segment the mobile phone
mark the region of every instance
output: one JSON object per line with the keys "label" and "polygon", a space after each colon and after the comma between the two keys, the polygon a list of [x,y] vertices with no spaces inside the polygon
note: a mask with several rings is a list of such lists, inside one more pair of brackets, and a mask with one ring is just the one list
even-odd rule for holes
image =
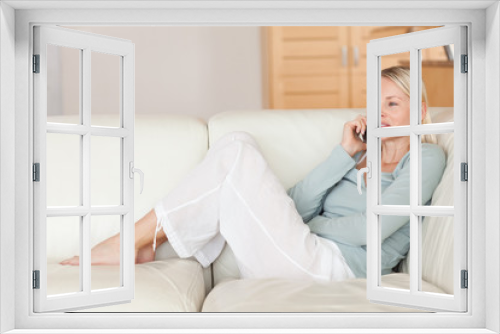
{"label": "mobile phone", "polygon": [[367,129],[364,133],[360,133],[360,136],[359,136],[362,142],[365,143],[367,142]]}

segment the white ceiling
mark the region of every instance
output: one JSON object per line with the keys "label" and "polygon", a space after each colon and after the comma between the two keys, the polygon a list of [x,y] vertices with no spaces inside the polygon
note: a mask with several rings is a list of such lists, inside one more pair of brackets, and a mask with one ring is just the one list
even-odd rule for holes
{"label": "white ceiling", "polygon": [[54,1],[36,0],[4,0],[3,2],[16,9],[120,9],[155,9],[159,8],[168,9],[256,9],[260,8],[267,9],[299,9],[303,8],[312,9],[360,9],[375,8],[382,9],[386,8],[397,9],[416,9],[420,8],[431,9],[479,9],[488,7],[499,0],[484,1],[480,0],[440,0],[430,1],[408,0],[386,0],[382,1],[374,0],[325,0],[321,1],[311,0],[224,0],[215,1],[207,0],[192,1],[188,0],[182,1],[160,0],[153,1],[149,0],[89,0],[85,1],[75,0],[58,0]]}

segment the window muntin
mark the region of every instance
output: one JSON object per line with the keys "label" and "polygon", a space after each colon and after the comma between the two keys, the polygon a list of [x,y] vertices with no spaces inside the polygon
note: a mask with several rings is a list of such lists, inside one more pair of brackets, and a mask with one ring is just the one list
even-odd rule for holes
{"label": "window muntin", "polygon": [[[422,200],[422,139],[424,135],[441,135],[453,132],[456,139],[453,151],[454,158],[451,162],[455,171],[459,170],[461,162],[467,162],[466,131],[466,75],[461,72],[460,58],[455,57],[453,62],[454,88],[454,121],[434,124],[421,124],[422,106],[422,88],[421,84],[422,72],[422,51],[431,47],[452,45],[457,54],[466,54],[465,27],[447,27],[372,41],[368,46],[368,84],[368,113],[368,160],[372,167],[372,179],[368,181],[367,215],[368,219],[368,288],[367,292],[369,300],[435,310],[466,311],[466,289],[461,288],[461,270],[467,270],[465,243],[467,239],[466,210],[467,183],[462,181],[454,173],[453,188],[454,206],[426,205]],[[442,221],[450,221],[447,217],[452,217],[453,227],[453,290],[455,294],[434,294],[424,291],[422,279],[422,229],[424,216],[442,217]],[[382,215],[410,215],[410,247],[409,256],[410,292],[381,287],[381,270],[380,265],[382,237],[381,233]],[[385,127],[381,120],[381,73],[383,56],[404,52],[410,52],[410,124],[391,127]],[[381,189],[381,158],[380,147],[383,137],[409,136],[410,152],[410,192],[409,205],[384,205]]]}
{"label": "window muntin", "polygon": [[[34,217],[35,233],[34,245],[35,249],[34,270],[40,271],[40,289],[34,289],[34,312],[63,311],[128,301],[133,298],[134,273],[133,214],[133,182],[128,169],[133,160],[133,44],[127,41],[60,28],[35,27],[34,52],[40,55],[40,72],[34,75],[35,109],[35,140],[34,160],[40,163],[40,181],[34,184],[35,213]],[[55,224],[51,223],[56,217],[59,224],[76,225],[78,240],[72,240],[75,244],[74,255],[79,255],[79,264],[66,273],[79,276],[79,288],[50,287],[50,292],[47,286],[53,261],[65,259],[47,259],[47,245],[59,242],[51,237]],[[116,102],[113,110],[114,128],[92,125],[92,55],[96,52],[112,56],[115,66],[109,68],[119,80],[110,94]],[[99,235],[99,230],[115,221],[114,231],[119,232],[120,251],[119,262],[112,271],[113,287],[92,287],[91,249]],[[100,177],[111,177],[116,180],[111,201],[93,200],[99,195],[93,188],[98,188]],[[66,154],[69,166],[50,166],[50,157],[55,154]],[[99,152],[99,140],[110,140],[116,143],[114,152]],[[61,62],[57,52],[70,51],[69,64]],[[69,201],[56,194],[61,191],[66,192],[68,188],[73,189]],[[50,109],[57,105],[57,99],[62,107],[58,110],[63,115],[55,115]],[[106,157],[105,164],[112,164],[114,168],[103,168],[102,156]],[[49,94],[49,87],[57,87],[59,94]],[[67,74],[72,85],[66,85],[61,81]],[[68,180],[60,179],[61,175],[69,175]],[[74,105],[75,93],[80,105]],[[47,203],[51,193],[55,199]],[[62,136],[73,140],[59,140]],[[112,175],[103,175],[103,171],[108,172]],[[68,74],[63,70],[69,66]],[[66,106],[70,100],[71,107]]]}

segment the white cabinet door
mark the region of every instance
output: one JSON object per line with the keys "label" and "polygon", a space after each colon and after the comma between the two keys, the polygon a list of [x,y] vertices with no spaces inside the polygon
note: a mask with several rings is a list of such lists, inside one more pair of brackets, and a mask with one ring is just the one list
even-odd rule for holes
{"label": "white cabinet door", "polygon": [[[34,96],[34,166],[37,170],[34,176],[34,276],[38,277],[34,285],[34,312],[65,311],[126,302],[134,298],[134,199],[133,195],[134,185],[130,170],[133,166],[134,150],[134,44],[126,40],[55,27],[37,26],[34,30],[33,92]],[[94,244],[112,235],[117,235],[115,263],[107,266],[91,266],[91,249]],[[79,257],[79,266],[62,266],[58,262],[74,255]]]}
{"label": "white cabinet door", "polygon": [[[367,238],[368,266],[367,298],[372,301],[430,310],[467,311],[467,289],[462,286],[462,277],[467,274],[467,182],[462,179],[462,164],[467,162],[467,72],[464,60],[467,54],[466,27],[453,26],[439,28],[371,41],[367,46],[368,132],[368,164],[371,168],[371,174],[367,181]],[[390,102],[382,91],[383,78],[381,74],[384,64],[391,63],[391,59],[403,59],[401,65],[409,67],[410,79],[410,118],[407,123],[392,127],[391,121],[384,121],[384,108],[397,107],[397,103]],[[406,226],[410,238],[409,265],[410,283],[402,288],[395,288],[386,283],[381,272],[389,260],[384,258],[387,233],[398,220],[408,222]],[[384,198],[384,183],[388,173],[381,168],[382,149],[387,141],[405,137],[410,145],[409,162],[408,192],[396,197]],[[429,185],[438,167],[428,163],[427,157],[432,148],[426,141],[429,136],[437,138],[441,146],[453,147],[446,155],[449,180],[443,178],[442,183],[448,183],[449,188],[437,190],[429,195]],[[439,106],[452,111],[453,117],[443,118],[439,115],[432,115],[436,119],[431,123],[424,124],[421,113],[426,111],[423,101],[422,76],[428,89],[451,94],[452,105]],[[433,250],[449,244],[450,253],[448,258],[437,258]],[[428,280],[441,283],[442,291],[436,291],[427,284]],[[432,196],[432,202],[427,200]]]}

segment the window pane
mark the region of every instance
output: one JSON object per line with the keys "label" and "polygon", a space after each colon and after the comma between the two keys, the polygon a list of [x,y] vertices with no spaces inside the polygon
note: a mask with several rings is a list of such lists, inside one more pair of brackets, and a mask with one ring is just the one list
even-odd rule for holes
{"label": "window pane", "polygon": [[96,52],[92,52],[91,57],[91,69],[92,83],[91,87],[92,101],[91,105],[92,111],[92,125],[103,126],[120,127],[121,95],[121,56],[107,54]]}
{"label": "window pane", "polygon": [[[394,288],[410,290],[410,280],[408,274],[396,273],[398,267],[405,258],[409,249],[410,239],[410,231],[409,216],[393,216],[386,215],[380,216],[381,232],[381,236],[379,239],[381,259],[380,260],[381,275],[380,286]],[[386,239],[382,240],[385,235],[389,235]]]}
{"label": "window pane", "polygon": [[410,177],[409,173],[410,163],[410,136],[400,136],[398,137],[380,137],[380,154],[381,158],[380,173],[380,181],[379,188],[381,192],[381,205],[410,205]]}
{"label": "window pane", "polygon": [[121,216],[101,215],[103,216],[91,216],[91,247],[95,246],[101,242],[111,237],[112,244],[117,247],[112,249],[105,255],[110,257],[106,258],[115,262],[111,264],[101,265],[92,265],[91,270],[91,289],[93,290],[118,287],[121,286],[120,281],[121,245],[120,241],[121,223]]}
{"label": "window pane", "polygon": [[420,218],[422,226],[421,252],[422,254],[421,262],[422,270],[422,286],[420,290],[427,292],[440,292],[440,290],[447,294],[454,294],[453,282],[454,262],[454,217],[443,217],[429,216]]}
{"label": "window pane", "polygon": [[91,206],[114,205],[121,205],[121,138],[112,137],[92,136],[91,141]]}
{"label": "window pane", "polygon": [[81,245],[80,240],[81,217],[48,217],[46,221],[47,223],[47,237],[46,241],[47,247],[47,295],[81,292],[80,277],[80,266],[62,266],[58,263],[74,256],[80,256],[80,249]]}
{"label": "window pane", "polygon": [[381,127],[390,126],[402,126],[410,124],[410,52],[381,56],[380,59],[382,72],[381,73],[380,101],[379,120]]}
{"label": "window pane", "polygon": [[410,53],[409,51],[407,52],[399,53],[382,56],[380,57],[381,59],[381,69],[383,70],[387,68],[398,66],[398,67],[402,67],[409,68],[410,66]]}
{"label": "window pane", "polygon": [[80,60],[81,50],[77,49],[53,45],[47,45],[47,122],[63,123],[80,124],[80,83],[81,65]]}
{"label": "window pane", "polygon": [[47,206],[78,206],[81,204],[80,191],[80,173],[81,167],[80,158],[81,136],[75,135],[47,133],[46,150],[46,165],[47,187]]}
{"label": "window pane", "polygon": [[421,146],[421,159],[420,163],[421,177],[420,181],[421,185],[421,192],[420,197],[421,205],[444,206],[454,206],[454,178],[456,177],[454,171],[454,133],[444,133],[446,134],[428,135],[420,136]]}
{"label": "window pane", "polygon": [[[421,50],[421,65],[422,77],[424,84],[422,85],[423,99],[429,109],[428,113],[424,119],[423,123],[431,123],[453,122],[454,92],[454,45],[445,45]],[[457,61],[460,61],[460,54],[458,57]]]}

